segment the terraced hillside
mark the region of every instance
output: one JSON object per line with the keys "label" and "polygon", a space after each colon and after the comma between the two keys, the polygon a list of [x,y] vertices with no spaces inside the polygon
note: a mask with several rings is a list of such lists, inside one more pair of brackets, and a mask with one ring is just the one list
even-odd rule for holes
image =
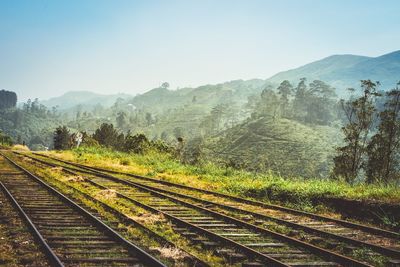
{"label": "terraced hillside", "polygon": [[308,126],[291,120],[283,119],[260,118],[255,120],[251,119],[244,123],[227,130],[214,139],[213,143],[208,146],[213,148],[211,153],[224,160],[231,160],[248,168],[258,171],[272,170],[284,176],[324,177],[328,174],[332,164],[331,159],[336,145],[340,143],[341,135],[339,129],[326,126]]}

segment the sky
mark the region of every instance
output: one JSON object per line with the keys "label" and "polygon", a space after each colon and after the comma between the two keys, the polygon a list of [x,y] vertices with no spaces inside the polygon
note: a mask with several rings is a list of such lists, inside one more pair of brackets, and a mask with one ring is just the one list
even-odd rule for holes
{"label": "sky", "polygon": [[158,0],[129,1],[117,0],[0,0],[0,88],[15,91],[21,101],[31,98],[45,99],[58,96],[68,91],[87,90],[103,94],[126,93],[135,95],[159,86],[163,82],[169,82],[172,89],[219,83],[232,80],[258,78],[265,79],[280,71],[291,69],[334,54],[353,54],[369,56],[377,56],[400,49],[400,30],[398,16],[400,9],[400,1],[378,0],[265,0],[261,1],[253,0]]}

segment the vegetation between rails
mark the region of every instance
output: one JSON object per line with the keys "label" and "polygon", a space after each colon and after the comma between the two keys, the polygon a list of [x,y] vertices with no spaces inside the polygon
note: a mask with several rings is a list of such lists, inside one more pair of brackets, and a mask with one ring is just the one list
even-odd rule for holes
{"label": "vegetation between rails", "polygon": [[145,175],[173,182],[235,195],[255,198],[259,200],[271,200],[278,199],[280,194],[289,194],[297,200],[298,208],[309,210],[314,208],[307,204],[312,198],[320,198],[333,197],[369,201],[376,201],[390,203],[397,203],[400,199],[400,188],[389,185],[368,185],[364,184],[350,185],[344,181],[316,179],[286,178],[269,173],[265,174],[257,174],[228,167],[224,168],[208,162],[198,166],[182,164],[169,154],[150,150],[143,154],[139,154],[120,152],[101,147],[83,147],[65,151],[53,151],[48,153],[59,158],[114,170],[130,172],[141,175]]}
{"label": "vegetation between rails", "polygon": [[[83,177],[70,175],[63,172],[63,168],[60,167],[44,168],[34,165],[32,160],[28,158],[22,158],[24,160],[18,159],[18,163],[37,174],[48,183],[67,195],[82,205],[87,208],[96,210],[102,216],[102,220],[109,224],[118,222],[117,230],[126,238],[145,248],[150,253],[157,256],[169,265],[174,266],[188,266],[183,259],[188,255],[178,248],[182,248],[199,258],[207,262],[211,262],[216,266],[224,265],[222,258],[215,256],[212,251],[206,250],[198,245],[189,244],[188,240],[173,230],[171,222],[167,220],[161,215],[155,214],[135,205],[128,201],[117,197],[115,192],[111,190],[102,190],[84,181]],[[133,220],[138,222],[165,239],[176,245],[176,248],[171,248],[163,245],[138,227],[121,222],[114,215],[107,211],[100,205],[78,193],[73,191],[71,187],[92,197]]]}

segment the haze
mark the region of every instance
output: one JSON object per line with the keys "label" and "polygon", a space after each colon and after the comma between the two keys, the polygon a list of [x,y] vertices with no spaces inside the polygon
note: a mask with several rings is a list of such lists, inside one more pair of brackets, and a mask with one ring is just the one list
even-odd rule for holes
{"label": "haze", "polygon": [[353,54],[376,56],[399,49],[398,13],[400,5],[398,1],[215,1],[47,1],[11,1],[0,1],[0,88],[16,91],[20,100],[36,97],[43,99],[59,95],[71,90],[86,90],[107,94],[122,92],[136,95],[158,86],[165,81],[169,82],[172,88],[215,83],[238,79],[266,78],[280,71],[290,69],[333,54]]}

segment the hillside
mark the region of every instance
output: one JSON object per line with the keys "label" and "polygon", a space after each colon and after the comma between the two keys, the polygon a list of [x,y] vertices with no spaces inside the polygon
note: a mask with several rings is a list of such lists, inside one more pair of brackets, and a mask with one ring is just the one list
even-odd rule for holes
{"label": "hillside", "polygon": [[386,90],[393,88],[400,79],[400,50],[377,57],[370,57],[351,55],[334,55],[305,65],[294,69],[278,73],[266,81],[277,84],[284,80],[288,80],[296,84],[300,78],[305,77],[310,81],[317,79],[325,81],[336,88],[338,95],[343,96],[346,88],[352,87],[357,88],[361,79],[369,79],[381,82],[381,89]]}
{"label": "hillside", "polygon": [[262,91],[266,84],[265,80],[257,79],[244,81],[242,80],[237,80],[214,85],[206,85],[195,88],[184,88],[175,90],[171,90],[164,88],[155,88],[143,94],[134,97],[130,102],[139,108],[151,107],[152,109],[157,111],[174,108],[188,104],[195,103],[203,106],[207,108],[211,108],[219,104],[232,102],[245,103],[249,95],[257,94]]}
{"label": "hillside", "polygon": [[58,106],[60,110],[63,110],[71,108],[77,105],[82,105],[88,107],[94,106],[100,103],[104,107],[109,107],[113,105],[118,98],[126,98],[133,97],[129,95],[120,93],[109,95],[98,94],[93,92],[87,91],[70,91],[58,97],[51,98],[47,100],[39,101],[44,105],[50,108],[54,106]]}
{"label": "hillside", "polygon": [[243,123],[225,131],[212,141],[214,142],[210,145],[212,155],[229,162],[233,162],[244,165],[243,167],[257,171],[262,171],[271,170],[285,176],[322,177],[328,175],[332,163],[330,159],[334,152],[335,145],[339,144],[341,136],[339,129],[326,126],[307,126],[291,120],[283,119],[272,120],[268,118],[261,118],[259,119],[250,119]]}

